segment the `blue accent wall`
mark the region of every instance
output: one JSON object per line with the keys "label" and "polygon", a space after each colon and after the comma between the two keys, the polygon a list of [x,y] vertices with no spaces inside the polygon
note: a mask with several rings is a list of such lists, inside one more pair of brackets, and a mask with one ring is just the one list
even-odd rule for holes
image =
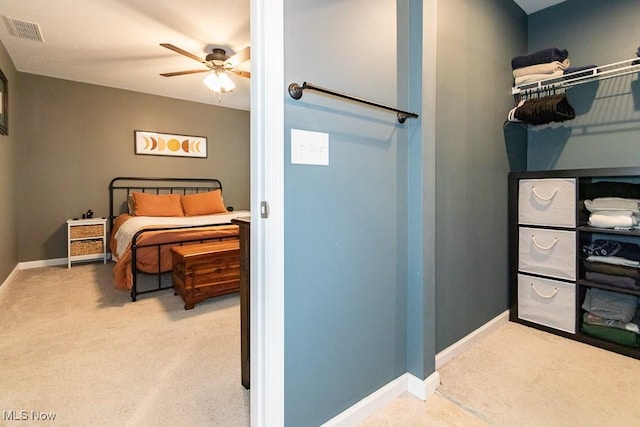
{"label": "blue accent wall", "polygon": [[[308,82],[348,94],[420,112],[422,118],[398,125],[394,114],[308,90],[297,102],[285,94],[285,422],[291,426],[313,426],[322,424],[404,373],[423,379],[433,373],[435,351],[444,349],[507,309],[507,163],[502,125],[512,104],[510,58],[526,50],[527,16],[510,0],[436,2],[416,0],[327,0],[286,0],[285,5],[285,84]],[[290,129],[299,129],[329,133],[329,166],[291,164]]]}
{"label": "blue accent wall", "polygon": [[[288,97],[285,104],[285,420],[289,426],[313,426],[321,424],[406,372],[407,139],[405,125],[398,125],[395,114],[308,90],[298,102]],[[285,83],[306,81],[341,92],[391,105],[399,104],[399,81],[406,82],[407,77],[398,75],[396,0],[369,1],[365,0],[338,1],[285,0]],[[329,166],[293,165],[290,160],[290,132],[291,128],[329,133]]]}
{"label": "blue accent wall", "polygon": [[[637,144],[640,139],[640,83],[637,73],[577,86],[566,91],[567,98],[576,112],[576,119],[558,124],[528,127],[528,169],[535,170],[633,166],[640,165],[640,151]],[[554,46],[568,50],[571,66],[603,65],[634,58],[640,44],[640,2],[633,0],[602,1],[598,0],[570,0],[529,16],[529,50],[534,51]]]}

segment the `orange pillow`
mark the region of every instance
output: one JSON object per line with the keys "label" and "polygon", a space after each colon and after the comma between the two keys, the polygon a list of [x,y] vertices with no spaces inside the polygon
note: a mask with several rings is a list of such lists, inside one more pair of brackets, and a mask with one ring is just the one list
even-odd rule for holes
{"label": "orange pillow", "polygon": [[163,217],[184,216],[179,194],[152,194],[137,192],[132,193],[135,209],[135,216],[156,216]]}
{"label": "orange pillow", "polygon": [[182,207],[186,216],[205,215],[221,213],[226,213],[227,211],[222,196],[221,189],[202,193],[183,195],[181,197]]}

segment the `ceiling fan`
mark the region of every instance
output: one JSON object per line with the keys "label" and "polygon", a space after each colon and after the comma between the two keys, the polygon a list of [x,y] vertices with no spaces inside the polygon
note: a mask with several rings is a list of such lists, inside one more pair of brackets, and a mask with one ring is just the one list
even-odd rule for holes
{"label": "ceiling fan", "polygon": [[168,43],[162,43],[159,45],[204,64],[207,68],[164,73],[160,73],[161,76],[167,77],[206,72],[210,73],[202,82],[214,92],[223,93],[232,91],[236,86],[226,73],[231,73],[243,77],[250,78],[250,72],[235,69],[239,64],[250,59],[250,46],[230,57],[226,53],[224,49],[220,48],[214,48],[211,53],[207,54],[205,59],[184,50]]}

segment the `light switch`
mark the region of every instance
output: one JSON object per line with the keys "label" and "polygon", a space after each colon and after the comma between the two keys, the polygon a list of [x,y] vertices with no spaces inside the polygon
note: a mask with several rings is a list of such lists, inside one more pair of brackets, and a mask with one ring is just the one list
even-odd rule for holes
{"label": "light switch", "polygon": [[321,165],[329,165],[329,133],[309,131],[296,129],[291,129],[291,162],[294,164]]}

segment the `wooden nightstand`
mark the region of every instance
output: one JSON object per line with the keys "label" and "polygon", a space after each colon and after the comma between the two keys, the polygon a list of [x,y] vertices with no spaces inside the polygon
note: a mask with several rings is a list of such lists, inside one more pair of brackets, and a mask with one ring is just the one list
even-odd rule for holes
{"label": "wooden nightstand", "polygon": [[68,268],[71,268],[71,262],[81,261],[102,260],[106,264],[106,218],[96,218],[94,219],[71,219],[67,220],[68,230]]}

